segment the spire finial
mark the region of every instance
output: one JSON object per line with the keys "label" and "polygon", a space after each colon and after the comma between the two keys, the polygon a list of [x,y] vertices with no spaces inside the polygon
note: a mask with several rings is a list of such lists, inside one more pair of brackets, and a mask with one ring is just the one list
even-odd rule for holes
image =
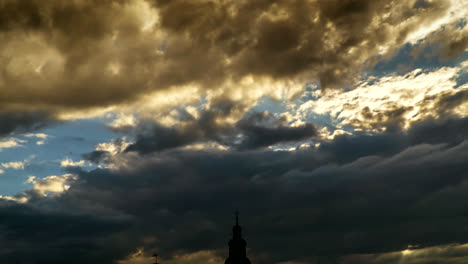
{"label": "spire finial", "polygon": [[235,212],[236,220],[236,225],[240,225],[238,223],[238,220],[239,212],[237,208]]}

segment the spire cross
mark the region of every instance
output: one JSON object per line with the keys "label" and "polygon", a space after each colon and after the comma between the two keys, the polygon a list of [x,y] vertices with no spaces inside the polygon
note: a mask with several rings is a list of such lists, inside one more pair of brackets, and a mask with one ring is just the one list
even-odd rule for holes
{"label": "spire cross", "polygon": [[238,221],[239,211],[237,210],[235,211],[236,221],[236,225],[238,225]]}

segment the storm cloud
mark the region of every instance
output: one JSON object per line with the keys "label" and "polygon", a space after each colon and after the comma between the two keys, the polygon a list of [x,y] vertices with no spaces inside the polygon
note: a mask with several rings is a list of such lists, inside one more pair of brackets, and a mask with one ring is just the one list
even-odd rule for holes
{"label": "storm cloud", "polygon": [[[462,230],[467,217],[461,213],[465,209],[468,144],[466,137],[466,119],[442,123],[426,121],[407,133],[385,137],[357,136],[343,136],[329,145],[292,152],[284,151],[226,151],[214,150],[188,151],[172,150],[143,156],[124,152],[114,156],[115,167],[111,169],[98,169],[87,172],[77,168],[69,169],[79,177],[61,196],[32,199],[27,204],[14,206],[32,214],[37,224],[21,226],[21,232],[2,240],[3,249],[11,254],[2,254],[1,259],[8,262],[17,257],[22,260],[37,250],[62,246],[62,229],[69,241],[83,241],[73,245],[74,252],[87,251],[79,258],[71,259],[61,251],[52,252],[36,263],[82,262],[99,260],[105,264],[124,258],[139,247],[149,252],[156,250],[169,256],[177,253],[216,249],[222,257],[230,226],[232,208],[242,208],[242,224],[246,227],[251,256],[258,263],[323,256],[337,258],[350,254],[377,253],[405,250],[408,245],[423,247],[454,243],[466,243],[468,235]],[[45,220],[68,212],[74,212],[70,224],[79,221],[80,225],[73,224],[74,233],[68,233],[68,224],[47,226]],[[17,214],[1,220],[6,230],[15,230]],[[50,242],[45,245],[40,243],[42,233],[47,234]],[[437,137],[437,130],[446,128],[446,138]],[[96,229],[102,221],[110,224],[104,229]],[[15,243],[24,243],[21,249],[14,247]],[[79,220],[81,216],[92,217],[85,221]],[[53,204],[55,213],[47,210]],[[284,244],[288,244],[288,251],[283,250]]]}
{"label": "storm cloud", "polygon": [[380,48],[385,47],[388,55],[406,40],[409,34],[428,22],[443,16],[450,6],[446,1],[427,1],[414,7],[414,1],[256,1],[252,3],[245,1],[101,1],[97,2],[79,1],[19,1],[4,0],[0,6],[0,37],[2,41],[0,103],[5,108],[20,106],[38,109],[64,109],[73,110],[107,106],[137,100],[143,93],[196,84],[203,90],[219,89],[220,85],[227,82],[235,84],[248,77],[278,80],[307,80],[318,78],[323,87],[336,87],[351,83],[357,78],[363,62],[374,60]]}
{"label": "storm cloud", "polygon": [[6,136],[10,136],[19,134],[29,132],[35,131],[50,125],[58,123],[58,122],[52,114],[45,112],[26,112],[13,111],[9,112],[0,112],[0,138]]}
{"label": "storm cloud", "polygon": [[311,123],[307,123],[296,126],[289,126],[284,117],[276,118],[270,113],[266,112],[256,112],[248,113],[235,124],[220,124],[217,119],[228,116],[231,109],[226,109],[219,111],[211,109],[201,113],[201,117],[197,119],[192,118],[187,124],[183,124],[177,127],[164,127],[160,125],[150,124],[149,127],[142,126],[138,135],[135,143],[129,146],[125,151],[136,151],[140,153],[147,153],[185,146],[195,143],[205,143],[210,141],[214,141],[224,146],[231,147],[242,150],[264,148],[275,144],[293,142],[309,139],[317,135],[316,129]]}
{"label": "storm cloud", "polygon": [[[241,211],[240,218],[252,263],[348,263],[408,263],[429,261],[438,255],[466,255],[468,208],[468,157],[467,4],[457,0],[362,1],[358,0],[129,0],[75,1],[0,0],[0,138],[6,138],[0,147],[0,263],[60,264],[64,263],[147,264],[156,251],[165,263],[219,263],[226,257],[235,208]],[[410,251],[423,252],[410,258],[401,258]]]}

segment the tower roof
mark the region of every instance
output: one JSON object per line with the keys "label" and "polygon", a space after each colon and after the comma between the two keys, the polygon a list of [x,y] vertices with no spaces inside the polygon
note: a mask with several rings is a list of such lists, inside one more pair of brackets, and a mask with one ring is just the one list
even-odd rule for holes
{"label": "tower roof", "polygon": [[236,222],[232,229],[233,231],[233,236],[231,240],[229,242],[229,255],[225,262],[225,264],[250,264],[250,260],[247,258],[246,253],[246,242],[242,237],[242,230],[240,225],[239,224],[239,213],[237,209],[235,212],[236,220]]}

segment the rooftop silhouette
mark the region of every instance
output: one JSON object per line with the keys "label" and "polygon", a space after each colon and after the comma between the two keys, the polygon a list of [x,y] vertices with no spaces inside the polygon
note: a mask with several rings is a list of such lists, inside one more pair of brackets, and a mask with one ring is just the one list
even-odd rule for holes
{"label": "rooftop silhouette", "polygon": [[236,223],[233,227],[233,236],[231,240],[229,242],[229,255],[225,262],[225,264],[251,264],[250,260],[247,258],[246,253],[246,242],[242,237],[242,230],[240,225],[239,224],[239,214],[237,210],[235,214],[236,216]]}

